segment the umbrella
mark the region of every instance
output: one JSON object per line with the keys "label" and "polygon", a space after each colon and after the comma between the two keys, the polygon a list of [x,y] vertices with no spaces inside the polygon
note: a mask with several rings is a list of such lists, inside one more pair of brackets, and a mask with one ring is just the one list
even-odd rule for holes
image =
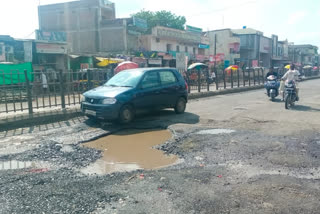
{"label": "umbrella", "polygon": [[304,66],[303,69],[309,69],[313,67],[309,65],[308,65],[306,66]]}
{"label": "umbrella", "polygon": [[105,67],[111,64],[115,64],[125,61],[121,59],[108,58],[96,57],[97,60],[101,62],[97,63],[98,66],[101,67]]}
{"label": "umbrella", "polygon": [[227,70],[231,70],[235,71],[239,69],[240,68],[236,65],[232,65],[227,68],[225,69]]}
{"label": "umbrella", "polygon": [[314,68],[313,66],[313,70],[317,70],[319,68],[315,66]]}
{"label": "umbrella", "polygon": [[209,67],[205,64],[201,63],[195,63],[191,64],[188,68],[188,70],[189,70],[199,67]]}
{"label": "umbrella", "polygon": [[121,63],[115,68],[114,72],[115,70],[115,73],[119,73],[121,71],[131,69],[139,68],[139,65],[136,63],[130,61],[126,61]]}
{"label": "umbrella", "polygon": [[286,69],[290,69],[291,67],[291,65],[286,65],[285,67]]}

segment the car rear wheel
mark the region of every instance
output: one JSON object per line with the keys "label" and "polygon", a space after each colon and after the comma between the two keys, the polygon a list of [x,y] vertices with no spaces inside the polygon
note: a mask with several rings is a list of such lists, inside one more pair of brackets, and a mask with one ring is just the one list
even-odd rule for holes
{"label": "car rear wheel", "polygon": [[129,105],[125,105],[120,109],[119,118],[119,122],[123,124],[127,124],[133,121],[135,114],[133,107]]}
{"label": "car rear wheel", "polygon": [[174,109],[177,114],[181,114],[185,112],[186,106],[186,100],[182,97],[181,96],[178,100]]}

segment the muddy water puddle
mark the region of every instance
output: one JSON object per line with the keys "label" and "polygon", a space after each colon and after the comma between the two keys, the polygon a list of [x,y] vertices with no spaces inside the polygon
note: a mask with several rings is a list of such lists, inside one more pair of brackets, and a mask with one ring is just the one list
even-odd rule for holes
{"label": "muddy water puddle", "polygon": [[94,163],[83,169],[80,171],[86,174],[106,174],[116,172],[131,171],[139,169],[144,169],[149,170],[163,168],[174,164],[178,161],[178,157],[173,155],[167,155],[162,151],[153,148],[154,146],[162,144],[171,139],[173,134],[168,130],[127,130],[116,133],[116,134],[107,136],[82,145],[85,147],[97,149],[102,151],[102,158]]}

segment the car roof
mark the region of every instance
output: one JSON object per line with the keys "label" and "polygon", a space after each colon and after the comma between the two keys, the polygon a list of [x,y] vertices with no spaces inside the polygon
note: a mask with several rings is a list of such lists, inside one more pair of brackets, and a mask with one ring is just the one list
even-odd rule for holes
{"label": "car roof", "polygon": [[160,71],[165,70],[178,71],[174,68],[166,67],[158,67],[156,68],[139,68],[135,69],[125,70],[125,72],[140,72],[145,73],[149,71]]}

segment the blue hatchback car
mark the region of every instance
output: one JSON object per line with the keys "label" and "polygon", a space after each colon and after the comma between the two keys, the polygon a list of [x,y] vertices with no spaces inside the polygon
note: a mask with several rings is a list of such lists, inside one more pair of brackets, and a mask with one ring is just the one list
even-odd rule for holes
{"label": "blue hatchback car", "polygon": [[140,68],[120,72],[112,78],[104,85],[84,93],[82,99],[81,106],[82,112],[86,114],[89,117],[110,120],[118,120],[122,123],[128,123],[133,120],[137,112],[145,110],[154,110],[168,108],[173,108],[178,115],[184,113],[188,99],[188,86],[181,74],[176,69],[166,68]]}

